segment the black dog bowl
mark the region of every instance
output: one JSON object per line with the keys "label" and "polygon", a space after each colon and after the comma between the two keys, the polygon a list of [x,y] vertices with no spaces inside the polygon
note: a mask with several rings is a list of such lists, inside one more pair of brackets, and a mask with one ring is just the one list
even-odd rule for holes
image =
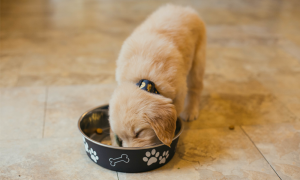
{"label": "black dog bowl", "polygon": [[[183,129],[182,121],[179,119],[177,119],[175,136],[171,145],[171,148],[163,144],[159,144],[154,146],[149,146],[136,148],[122,147],[116,147],[101,143],[99,143],[106,139],[106,140],[110,138],[109,134],[110,130],[108,119],[108,105],[104,106],[101,106],[94,109],[83,114],[80,118],[78,122],[78,127],[83,137],[84,146],[86,151],[89,158],[97,164],[105,168],[116,171],[133,173],[136,172],[142,172],[152,170],[160,167],[164,165],[170,161],[174,155],[179,137]],[[101,128],[102,132],[97,132],[97,128]]]}

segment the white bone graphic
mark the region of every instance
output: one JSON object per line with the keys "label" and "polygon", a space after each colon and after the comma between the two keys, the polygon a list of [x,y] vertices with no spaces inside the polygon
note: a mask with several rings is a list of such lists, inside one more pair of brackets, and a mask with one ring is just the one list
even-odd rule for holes
{"label": "white bone graphic", "polygon": [[110,163],[111,166],[115,166],[116,164],[116,163],[120,162],[124,161],[122,162],[128,163],[130,159],[129,159],[127,154],[122,154],[121,157],[115,158],[116,159],[111,158],[109,159]]}

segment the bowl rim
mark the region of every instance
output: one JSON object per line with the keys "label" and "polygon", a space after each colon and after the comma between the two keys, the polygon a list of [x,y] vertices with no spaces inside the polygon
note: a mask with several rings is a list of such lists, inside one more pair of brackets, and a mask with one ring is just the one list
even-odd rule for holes
{"label": "bowl rim", "polygon": [[[105,105],[98,106],[87,111],[81,115],[78,121],[77,125],[80,132],[84,137],[85,138],[94,143],[101,146],[113,149],[126,150],[139,150],[155,148],[160,146],[164,146],[164,144],[163,143],[151,146],[137,147],[117,147],[109,145],[103,144],[92,139],[85,134],[82,130],[80,126],[80,122],[82,121],[84,116],[88,113],[94,110],[108,105],[109,104],[105,104]],[[177,119],[178,121],[178,118],[181,124],[181,127],[179,131],[175,137],[173,138],[172,142],[178,138],[181,134],[182,133],[184,128],[182,119],[179,116]]]}

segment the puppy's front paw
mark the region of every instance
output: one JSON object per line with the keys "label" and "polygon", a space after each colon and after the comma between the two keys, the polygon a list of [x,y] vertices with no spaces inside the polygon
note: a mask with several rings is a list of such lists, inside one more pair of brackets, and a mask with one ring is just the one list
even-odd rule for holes
{"label": "puppy's front paw", "polygon": [[180,115],[181,118],[185,121],[193,121],[197,119],[198,117],[199,112],[197,108],[193,108],[195,109],[185,109]]}

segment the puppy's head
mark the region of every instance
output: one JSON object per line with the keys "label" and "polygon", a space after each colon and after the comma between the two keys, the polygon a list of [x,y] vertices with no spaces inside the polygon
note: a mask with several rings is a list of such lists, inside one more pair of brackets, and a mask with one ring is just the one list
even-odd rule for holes
{"label": "puppy's head", "polygon": [[115,137],[118,137],[123,147],[140,147],[157,144],[161,142],[170,147],[175,131],[177,114],[171,99],[139,89],[136,85],[128,83],[123,83],[117,87],[113,94],[112,98],[109,104],[110,105],[109,112],[110,118],[109,118],[111,129],[111,136],[113,145],[116,145]]}

